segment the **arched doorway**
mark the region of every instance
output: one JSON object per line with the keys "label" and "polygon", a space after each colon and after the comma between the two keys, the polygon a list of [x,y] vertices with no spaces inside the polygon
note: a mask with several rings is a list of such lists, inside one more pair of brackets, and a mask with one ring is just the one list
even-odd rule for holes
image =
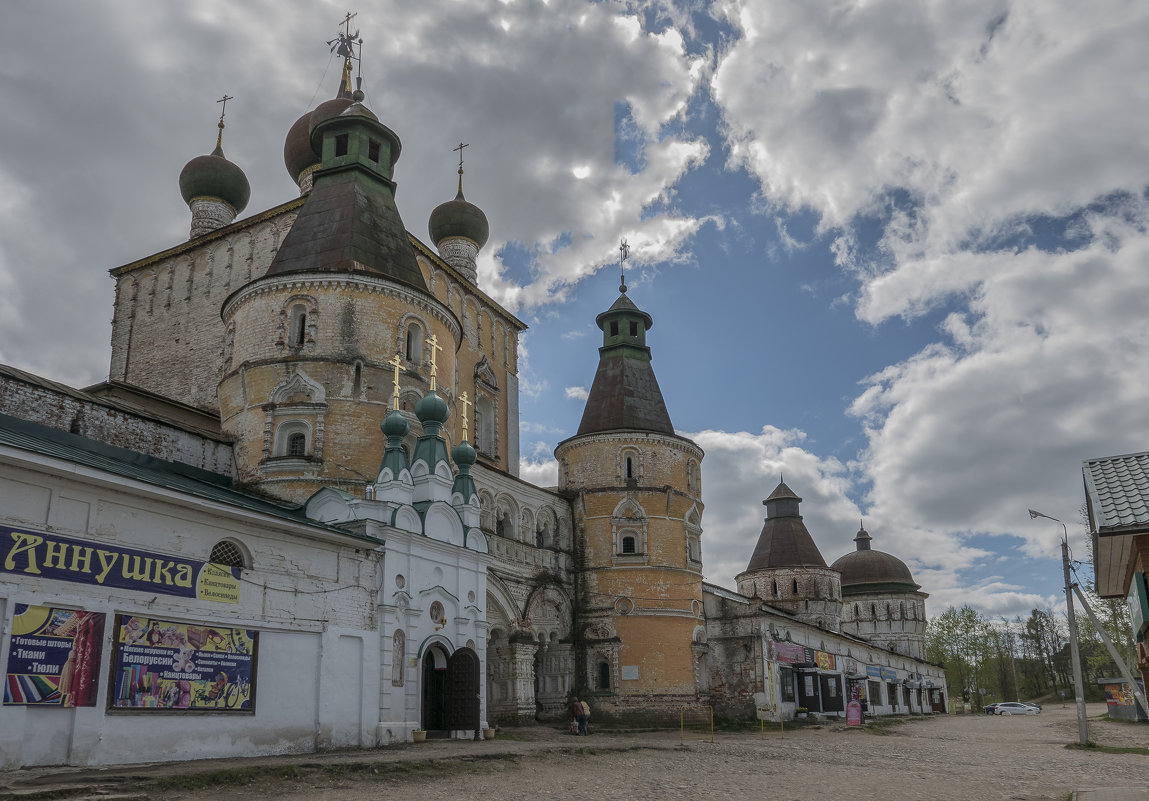
{"label": "arched doorway", "polygon": [[423,657],[422,674],[422,727],[429,732],[445,733],[462,730],[478,730],[480,725],[480,663],[477,655],[471,648],[461,648],[449,657],[443,647],[437,644],[429,647]]}

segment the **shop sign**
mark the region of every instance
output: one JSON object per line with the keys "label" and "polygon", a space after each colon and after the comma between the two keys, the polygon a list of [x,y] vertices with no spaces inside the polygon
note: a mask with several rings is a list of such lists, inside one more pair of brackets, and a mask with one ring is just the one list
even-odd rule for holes
{"label": "shop sign", "polygon": [[877,666],[867,666],[866,671],[868,677],[878,679],[882,678],[882,669]]}
{"label": "shop sign", "polygon": [[853,727],[862,726],[862,708],[861,703],[857,700],[852,700],[847,705],[847,725]]}
{"label": "shop sign", "polygon": [[14,612],[6,672],[3,704],[8,705],[36,705],[70,707],[95,706],[106,616],[102,613],[16,603]]}
{"label": "shop sign", "polygon": [[234,604],[239,603],[240,569],[211,563],[65,537],[50,533],[6,528],[0,529],[0,572],[18,575],[164,594]]}
{"label": "shop sign", "polygon": [[881,667],[880,672],[881,678],[889,682],[893,682],[897,680],[897,673],[894,669],[886,667]]}
{"label": "shop sign", "polygon": [[794,665],[814,665],[814,650],[789,642],[775,640],[773,644],[774,657],[775,661],[788,663]]}
{"label": "shop sign", "polygon": [[829,653],[820,651],[815,651],[815,664],[819,669],[824,670],[831,671],[835,669],[835,656]]}
{"label": "shop sign", "polygon": [[118,615],[110,680],[109,708],[137,711],[181,711],[183,710],[254,713],[255,695],[255,668],[258,634],[255,630],[200,624],[180,623],[141,616]]}

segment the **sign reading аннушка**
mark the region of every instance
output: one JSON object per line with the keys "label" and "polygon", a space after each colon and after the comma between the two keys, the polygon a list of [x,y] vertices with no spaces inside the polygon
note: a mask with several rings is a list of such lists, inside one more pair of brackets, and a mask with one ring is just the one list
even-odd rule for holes
{"label": "sign reading \u0430\u043d\u043d\u0443\u0448\u043a\u0430", "polygon": [[235,604],[239,603],[240,569],[216,564],[64,537],[55,534],[2,527],[0,531],[0,572],[25,576],[151,592]]}

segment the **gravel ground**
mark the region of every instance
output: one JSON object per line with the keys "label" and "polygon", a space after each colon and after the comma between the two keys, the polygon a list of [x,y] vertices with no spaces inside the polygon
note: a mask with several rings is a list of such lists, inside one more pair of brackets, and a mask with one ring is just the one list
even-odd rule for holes
{"label": "gravel ground", "polygon": [[[1105,745],[1143,748],[1145,753],[1113,754],[1065,748],[1077,738],[1074,708],[1056,706],[1035,717],[945,716],[880,725],[883,735],[838,724],[765,734],[718,734],[714,743],[691,741],[680,747],[677,734],[597,734],[578,740],[539,728],[522,742],[499,742],[504,758],[482,753],[483,744],[432,743],[403,749],[406,760],[432,759],[401,774],[384,765],[334,776],[329,772],[286,780],[259,780],[249,784],[152,796],[189,801],[357,801],[399,794],[435,798],[457,793],[503,801],[550,799],[764,799],[822,801],[840,798],[948,801],[976,799],[1067,799],[1073,790],[1101,787],[1140,788],[1149,800],[1149,726],[1090,720],[1090,739]],[[1104,706],[1097,705],[1090,714],[1103,714]],[[450,753],[460,747],[477,751]]]}

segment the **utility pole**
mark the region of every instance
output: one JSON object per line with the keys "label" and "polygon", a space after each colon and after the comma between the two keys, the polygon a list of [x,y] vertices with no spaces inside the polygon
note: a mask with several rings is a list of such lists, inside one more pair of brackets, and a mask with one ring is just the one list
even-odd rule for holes
{"label": "utility pole", "polygon": [[1066,599],[1075,695],[1077,711],[1079,744],[1085,747],[1088,743],[1088,726],[1085,706],[1083,682],[1080,660],[1078,631],[1073,602],[1073,587],[1071,579],[1067,529],[1064,523],[1058,519],[1029,508],[1030,519],[1043,518],[1059,523],[1063,527],[1062,556]]}

